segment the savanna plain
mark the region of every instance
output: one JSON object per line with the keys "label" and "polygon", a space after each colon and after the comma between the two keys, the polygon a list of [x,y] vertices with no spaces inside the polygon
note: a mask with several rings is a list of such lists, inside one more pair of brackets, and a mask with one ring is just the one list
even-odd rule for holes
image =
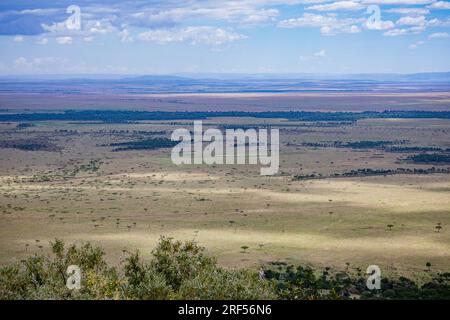
{"label": "savanna plain", "polygon": [[[3,121],[0,125],[0,216],[0,264],[9,265],[35,253],[49,253],[49,242],[57,238],[69,243],[92,243],[105,249],[107,261],[118,265],[129,252],[137,250],[147,259],[161,235],[181,240],[196,240],[226,268],[248,267],[257,268],[275,261],[341,270],[351,266],[365,270],[368,265],[379,265],[384,274],[404,275],[414,278],[424,278],[430,268],[437,272],[450,270],[450,164],[448,154],[450,146],[450,120],[443,118],[405,118],[371,117],[348,121],[287,119],[280,117],[217,117],[212,114],[203,120],[203,128],[280,128],[280,170],[276,176],[260,176],[258,165],[173,165],[168,146],[148,146],[148,141],[166,141],[174,129],[183,127],[192,130],[192,119],[119,121],[113,122],[77,120]],[[4,110],[1,114],[46,112],[38,109],[30,111]]]}

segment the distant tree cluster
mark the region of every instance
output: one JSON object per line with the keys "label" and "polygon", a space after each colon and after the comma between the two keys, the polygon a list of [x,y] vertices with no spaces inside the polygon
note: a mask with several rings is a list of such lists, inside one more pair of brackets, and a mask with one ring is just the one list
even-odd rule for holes
{"label": "distant tree cluster", "polygon": [[415,163],[426,164],[450,164],[450,155],[448,154],[432,153],[424,153],[420,154],[414,155],[407,157],[407,161],[410,161]]}
{"label": "distant tree cluster", "polygon": [[429,147],[419,146],[392,146],[384,149],[386,150],[384,151],[393,152],[405,153],[412,152],[434,152],[432,151],[439,152],[450,152],[450,148]]}
{"label": "distant tree cluster", "polygon": [[21,150],[26,151],[41,151],[56,152],[61,150],[61,148],[54,144],[50,142],[43,139],[16,139],[12,140],[4,140],[0,141],[0,148],[12,148]]}
{"label": "distant tree cluster", "polygon": [[365,140],[361,141],[355,141],[347,142],[335,141],[313,142],[308,142],[302,143],[302,146],[312,147],[319,148],[341,148],[362,149],[374,149],[376,148],[385,149],[394,144],[399,145],[407,143],[407,140],[386,141],[378,140],[372,141]]}
{"label": "distant tree cluster", "polygon": [[324,175],[313,173],[312,174],[296,175],[293,178],[293,180],[304,180],[319,179],[334,178],[357,177],[376,176],[380,176],[402,174],[426,174],[441,173],[450,174],[450,168],[440,168],[432,167],[430,168],[407,168],[385,169],[375,169],[367,168],[355,169],[341,173],[336,173],[329,175]]}
{"label": "distant tree cluster", "polygon": [[214,117],[242,117],[265,118],[278,118],[287,119],[293,121],[347,121],[354,122],[362,119],[379,118],[433,118],[450,119],[450,111],[389,111],[377,112],[373,111],[359,112],[321,112],[299,111],[259,112],[241,112],[237,111],[217,112],[174,112],[152,111],[129,111],[107,110],[86,110],[78,111],[70,110],[62,112],[8,113],[0,114],[0,122],[51,121],[83,121],[111,123],[127,123],[146,120],[199,120]]}
{"label": "distant tree cluster", "polygon": [[30,127],[35,127],[35,124],[31,123],[20,123],[16,125],[16,129],[22,130]]}
{"label": "distant tree cluster", "polygon": [[109,144],[109,146],[116,147],[111,151],[115,152],[119,151],[136,150],[154,150],[164,148],[170,148],[179,143],[166,138],[152,138],[154,139],[149,139],[133,141],[124,142],[116,143]]}

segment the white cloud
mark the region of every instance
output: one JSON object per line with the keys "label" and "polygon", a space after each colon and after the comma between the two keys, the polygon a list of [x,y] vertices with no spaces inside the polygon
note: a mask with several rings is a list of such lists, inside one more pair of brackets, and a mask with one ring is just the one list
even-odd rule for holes
{"label": "white cloud", "polygon": [[424,31],[425,30],[425,26],[412,26],[414,27],[406,28],[398,28],[387,31],[382,35],[387,36],[392,36],[390,37],[397,36],[413,34],[418,34]]}
{"label": "white cloud", "polygon": [[61,38],[64,37],[72,37],[70,38],[78,37],[80,38],[91,37],[95,35],[105,35],[116,31],[116,29],[111,23],[108,19],[102,19],[100,20],[83,20],[82,26],[81,30],[72,29],[68,28],[66,21],[59,22],[48,25],[43,23],[41,26],[45,31],[47,36],[52,36]]}
{"label": "white cloud", "polygon": [[393,8],[386,10],[386,12],[391,13],[403,14],[411,16],[422,15],[426,15],[430,13],[431,12],[427,9],[423,8]]}
{"label": "white cloud", "polygon": [[360,32],[360,28],[356,25],[363,21],[365,19],[354,19],[350,18],[340,19],[333,15],[319,15],[315,14],[305,13],[302,17],[284,20],[280,21],[278,24],[279,27],[284,28],[316,27],[320,28],[321,34],[326,35],[333,35],[339,33],[356,33]]}
{"label": "white cloud", "polygon": [[14,42],[19,43],[24,41],[24,37],[22,36],[15,36],[13,39]]}
{"label": "white cloud", "polygon": [[428,36],[428,38],[432,39],[435,38],[449,38],[450,36],[447,32],[436,32],[438,33],[434,33]]}
{"label": "white cloud", "polygon": [[437,19],[427,20],[425,16],[421,15],[417,16],[404,16],[397,20],[396,25],[400,27],[390,30],[384,33],[385,36],[398,36],[412,34],[418,34],[426,30],[427,27],[432,26],[436,26],[440,25],[445,24],[445,22]]}
{"label": "white cloud", "polygon": [[64,21],[62,22],[54,23],[50,25],[45,24],[41,24],[41,26],[43,29],[45,31],[49,33],[60,33],[69,32],[69,28],[68,30],[67,27],[66,21]]}
{"label": "white cloud", "polygon": [[392,5],[424,5],[432,3],[432,2],[436,0],[363,0],[362,3],[369,4]]}
{"label": "white cloud", "polygon": [[353,11],[360,10],[365,8],[366,7],[357,1],[338,1],[336,2],[328,3],[324,4],[320,4],[307,7],[306,8],[307,10],[326,11]]}
{"label": "white cloud", "polygon": [[424,41],[418,41],[414,43],[409,46],[410,49],[414,50],[418,48],[420,46],[424,44]]}
{"label": "white cloud", "polygon": [[25,15],[47,15],[55,13],[58,13],[58,9],[49,8],[47,9],[38,8],[36,9],[27,9],[19,11],[18,10],[18,14]]}
{"label": "white cloud", "polygon": [[435,18],[427,21],[427,26],[434,27],[445,27],[450,26],[450,18],[445,19],[447,20],[442,20]]}
{"label": "white cloud", "polygon": [[408,30],[406,29],[393,29],[384,33],[383,35],[388,36],[394,37],[392,36],[398,36],[408,34]]}
{"label": "white cloud", "polygon": [[25,57],[20,57],[14,60],[14,65],[15,67],[20,69],[23,68],[27,68],[32,66],[32,63],[28,61]]}
{"label": "white cloud", "polygon": [[175,25],[195,19],[206,19],[222,21],[239,24],[257,24],[269,21],[273,21],[279,14],[278,9],[263,6],[269,6],[280,4],[313,3],[324,2],[324,0],[300,1],[254,0],[232,1],[221,1],[217,0],[207,1],[201,1],[194,0],[190,1],[184,1],[171,4],[167,1],[167,7],[157,9],[150,7],[141,9],[131,13],[124,21],[129,24],[151,27],[157,27]]}
{"label": "white cloud", "polygon": [[426,20],[425,16],[404,16],[406,17],[402,17],[395,23],[399,25],[416,26],[423,26],[426,24]]}
{"label": "white cloud", "polygon": [[435,18],[429,20],[428,21],[424,15],[414,16],[404,16],[397,20],[396,24],[398,28],[388,31],[383,34],[386,36],[396,36],[412,34],[418,34],[426,30],[427,27],[441,27],[450,26],[450,18],[445,19],[447,20],[442,20]]}
{"label": "white cloud", "polygon": [[62,36],[64,37],[57,37],[56,40],[57,43],[63,45],[67,44],[71,44],[73,40],[72,37],[66,36]]}
{"label": "white cloud", "polygon": [[314,57],[319,57],[319,58],[327,56],[326,55],[326,51],[323,49],[321,50],[320,51],[313,54]]}
{"label": "white cloud", "polygon": [[192,44],[199,44],[218,45],[246,38],[246,36],[219,28],[208,26],[188,26],[190,27],[166,29],[155,29],[140,33],[138,36],[139,40],[160,43],[183,42],[188,42]]}
{"label": "white cloud", "polygon": [[36,43],[41,45],[45,45],[48,44],[48,39],[45,37],[41,37],[43,38],[38,39]]}
{"label": "white cloud", "polygon": [[66,68],[71,65],[67,63],[70,61],[64,58],[52,57],[37,57],[29,59],[22,56],[14,60],[11,70],[19,71],[24,72],[42,72],[47,73],[49,67],[53,68],[57,68],[63,70],[61,69]]}
{"label": "white cloud", "polygon": [[395,25],[392,21],[386,20],[385,21],[381,20],[376,20],[370,21],[372,20],[367,20],[365,25],[367,29],[372,30],[385,30],[392,29]]}
{"label": "white cloud", "polygon": [[248,15],[242,19],[242,23],[245,24],[258,24],[263,23],[267,21],[274,21],[279,14],[279,11],[275,9],[262,9]]}
{"label": "white cloud", "polygon": [[318,60],[326,57],[326,50],[324,49],[322,49],[310,55],[304,55],[300,56],[300,60],[303,61],[316,61]]}
{"label": "white cloud", "polygon": [[427,8],[434,9],[445,10],[450,9],[450,2],[442,1],[436,1],[438,2],[434,2],[428,6],[427,7]]}
{"label": "white cloud", "polygon": [[107,19],[102,19],[104,20],[87,21],[85,27],[85,31],[89,34],[100,34],[102,35],[110,33],[114,31],[115,31],[115,29]]}
{"label": "white cloud", "polygon": [[130,34],[129,30],[128,29],[124,29],[118,33],[119,38],[120,36],[120,41],[123,42],[131,42],[133,41],[133,37]]}

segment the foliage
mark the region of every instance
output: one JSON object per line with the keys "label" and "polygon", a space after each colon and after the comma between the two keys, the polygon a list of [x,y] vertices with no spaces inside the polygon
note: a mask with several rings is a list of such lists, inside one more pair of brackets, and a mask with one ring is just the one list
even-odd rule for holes
{"label": "foliage", "polygon": [[25,151],[38,151],[57,152],[61,150],[61,148],[45,139],[14,139],[12,140],[6,140],[0,141],[0,148],[12,148]]}
{"label": "foliage", "polygon": [[[35,255],[14,266],[6,267],[0,269],[0,298],[7,299],[90,299],[113,298],[118,293],[119,285],[119,278],[114,268],[109,268],[103,258],[104,252],[99,248],[93,247],[90,243],[80,246],[72,245],[66,249],[63,242],[59,240],[55,240],[52,244],[52,257],[41,255]],[[78,265],[83,271],[83,275],[81,285],[81,290],[70,291],[66,286],[67,276],[66,271],[69,265]]]}
{"label": "foliage", "polygon": [[110,144],[110,146],[117,147],[112,151],[140,150],[154,150],[162,148],[170,148],[174,146],[179,143],[176,141],[172,141],[166,138],[152,138],[154,139],[149,139],[133,141],[114,143]]}
{"label": "foliage", "polygon": [[[120,270],[109,266],[105,260],[103,250],[90,244],[66,246],[60,239],[52,242],[52,255],[35,255],[14,265],[0,268],[0,299],[190,299],[235,299],[239,300],[258,299],[283,299],[287,300],[312,299],[450,299],[450,273],[437,274],[428,282],[420,286],[415,282],[404,277],[392,279],[383,278],[380,290],[369,291],[366,286],[366,276],[358,268],[356,273],[351,273],[348,268],[345,272],[332,272],[327,268],[320,272],[307,266],[294,266],[274,262],[263,271],[245,269],[229,270],[218,266],[215,258],[208,255],[203,248],[194,241],[181,242],[169,238],[161,237],[157,246],[152,252],[152,259],[148,261],[143,260],[138,252],[130,254],[122,263]],[[66,272],[69,265],[78,265],[82,271],[80,289],[69,290],[66,286],[68,276]],[[427,264],[429,273],[432,264]]]}
{"label": "foliage", "polygon": [[423,154],[419,154],[410,156],[406,159],[415,163],[426,164],[446,164],[450,163],[450,155],[446,154],[442,154],[434,153],[430,154],[424,153]]}
{"label": "foliage", "polygon": [[270,268],[265,272],[267,278],[275,282],[278,296],[281,299],[295,300],[302,299],[395,299],[450,299],[450,273],[441,273],[434,276],[431,280],[424,284],[420,285],[414,281],[405,277],[393,278],[381,278],[381,288],[378,290],[368,290],[366,286],[367,277],[359,269],[354,275],[348,271],[344,272],[331,273],[328,267],[320,273],[307,266],[286,266],[282,264],[275,264],[276,268]]}
{"label": "foliage", "polygon": [[[259,279],[257,273],[249,270],[226,270],[218,266],[215,259],[205,253],[205,249],[193,241],[182,242],[162,237],[152,253],[153,259],[146,263],[137,252],[129,255],[125,260],[120,272],[115,268],[108,266],[104,259],[104,251],[89,244],[78,246],[73,245],[66,249],[63,241],[57,240],[52,244],[52,256],[35,255],[18,264],[0,269],[0,299],[253,299],[274,297],[269,283]],[[69,265],[78,265],[82,271],[81,290],[69,290],[66,286],[67,277],[66,270]]]}
{"label": "foliage", "polygon": [[288,119],[291,121],[347,121],[354,122],[362,119],[379,118],[435,118],[450,119],[450,111],[392,111],[388,110],[381,112],[372,111],[358,112],[329,112],[307,111],[287,111],[265,112],[247,112],[237,111],[215,112],[175,112],[153,111],[134,111],[112,110],[83,110],[79,111],[69,110],[64,112],[52,113],[43,112],[37,113],[10,113],[0,114],[0,122],[46,121],[98,121],[108,123],[127,123],[131,121],[154,120],[200,120],[212,117],[241,117],[270,118],[279,118]]}

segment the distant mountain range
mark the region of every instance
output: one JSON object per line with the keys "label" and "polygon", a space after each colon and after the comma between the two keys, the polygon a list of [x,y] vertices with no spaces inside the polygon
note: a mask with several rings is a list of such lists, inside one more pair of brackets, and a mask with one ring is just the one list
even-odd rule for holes
{"label": "distant mountain range", "polygon": [[209,73],[201,74],[179,74],[182,78],[201,79],[234,80],[255,80],[259,79],[264,80],[274,79],[287,80],[356,80],[389,81],[450,81],[450,72],[429,72],[427,73],[399,74],[391,73],[373,73],[351,74],[318,74],[306,73],[278,74],[270,73],[248,74],[235,74],[231,73],[227,74],[207,74]]}
{"label": "distant mountain range", "polygon": [[92,74],[60,75],[10,75],[0,76],[0,81],[43,81],[62,80],[103,81],[145,83],[145,82],[172,81],[191,81],[206,80],[210,81],[219,80],[225,81],[266,80],[296,80],[303,81],[326,80],[369,81],[410,82],[420,82],[424,81],[441,82],[450,82],[450,72],[428,72],[426,73],[400,74],[390,73],[375,73],[353,74],[321,74],[299,73],[286,74],[266,73],[249,74],[229,73],[192,73],[168,75],[138,75]]}

